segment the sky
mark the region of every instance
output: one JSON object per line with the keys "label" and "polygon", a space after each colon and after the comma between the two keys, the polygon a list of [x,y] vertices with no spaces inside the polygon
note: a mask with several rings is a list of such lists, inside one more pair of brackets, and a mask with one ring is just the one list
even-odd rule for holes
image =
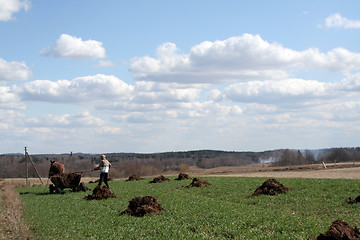
{"label": "sky", "polygon": [[341,1],[290,1],[184,0],[165,1],[71,0],[0,0],[0,154],[23,152],[25,146],[30,154],[79,152],[88,153],[132,152],[147,153],[211,149],[229,151],[262,151],[278,149],[313,149],[337,147],[357,147],[360,134],[360,2],[355,0]]}

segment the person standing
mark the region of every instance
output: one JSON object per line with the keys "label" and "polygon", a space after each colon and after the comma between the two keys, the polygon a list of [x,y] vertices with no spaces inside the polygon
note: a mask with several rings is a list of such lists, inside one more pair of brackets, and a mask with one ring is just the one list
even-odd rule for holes
{"label": "person standing", "polygon": [[105,155],[101,155],[101,162],[98,167],[97,167],[93,170],[100,170],[100,177],[99,181],[98,186],[101,186],[102,184],[103,181],[107,187],[110,188],[108,184],[108,175],[110,170],[111,164],[108,160],[107,160]]}

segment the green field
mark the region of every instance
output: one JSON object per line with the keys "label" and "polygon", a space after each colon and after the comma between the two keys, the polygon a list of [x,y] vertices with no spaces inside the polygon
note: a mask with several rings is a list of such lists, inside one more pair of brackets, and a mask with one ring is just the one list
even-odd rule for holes
{"label": "green field", "polygon": [[[41,239],[314,239],[321,233],[325,233],[333,221],[339,219],[344,221],[352,226],[360,227],[360,204],[350,204],[346,202],[348,197],[356,198],[360,193],[360,180],[300,179],[276,179],[290,189],[288,193],[275,196],[262,195],[255,197],[250,195],[268,178],[208,177],[201,178],[207,180],[213,185],[203,188],[186,188],[182,186],[190,184],[191,180],[173,181],[174,177],[170,177],[170,182],[150,184],[150,178],[136,182],[116,181],[110,182],[111,190],[120,198],[103,200],[84,200],[83,197],[91,193],[65,191],[65,194],[48,194],[48,187],[42,186],[19,188],[17,189],[25,206],[26,219],[34,230],[35,236]],[[130,200],[135,197],[148,195],[157,197],[159,203],[166,209],[157,215],[147,215],[143,217],[134,217],[118,213],[126,209]],[[89,188],[94,188],[97,184],[87,184]]]}

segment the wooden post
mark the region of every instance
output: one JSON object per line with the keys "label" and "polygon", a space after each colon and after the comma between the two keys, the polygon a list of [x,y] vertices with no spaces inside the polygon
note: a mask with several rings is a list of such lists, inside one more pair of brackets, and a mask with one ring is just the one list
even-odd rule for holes
{"label": "wooden post", "polygon": [[40,181],[42,184],[43,186],[44,184],[35,166],[30,156],[27,152],[27,150],[25,153],[27,158],[29,159],[32,165],[35,170],[37,175],[40,180]]}
{"label": "wooden post", "polygon": [[27,147],[25,147],[25,159],[26,173],[26,186],[30,185],[29,184],[28,179],[28,168],[27,155],[26,157],[27,153]]}

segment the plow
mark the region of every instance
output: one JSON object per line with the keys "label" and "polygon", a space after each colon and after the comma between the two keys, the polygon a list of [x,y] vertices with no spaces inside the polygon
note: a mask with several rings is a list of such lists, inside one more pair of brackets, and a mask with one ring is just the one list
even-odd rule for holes
{"label": "plow", "polygon": [[81,182],[82,173],[91,171],[93,170],[77,171],[78,172],[65,173],[65,168],[63,163],[55,161],[51,161],[51,164],[49,172],[49,179],[53,183],[49,185],[49,189],[50,193],[62,193],[65,188],[69,188],[74,192],[80,191],[84,191],[84,192],[88,190],[84,182]]}

